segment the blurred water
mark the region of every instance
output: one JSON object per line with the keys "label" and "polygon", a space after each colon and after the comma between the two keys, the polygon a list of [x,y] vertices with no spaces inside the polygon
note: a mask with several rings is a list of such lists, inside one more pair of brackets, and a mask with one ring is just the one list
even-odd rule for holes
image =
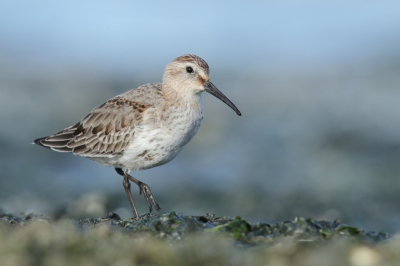
{"label": "blurred water", "polygon": [[[161,81],[162,72],[167,62],[184,53],[196,53],[210,64],[212,82],[235,103],[243,114],[241,118],[225,105],[210,95],[204,95],[205,119],[198,133],[177,158],[166,165],[134,174],[149,185],[164,210],[190,213],[214,212],[220,215],[241,215],[253,221],[262,220],[271,222],[301,216],[330,219],[339,218],[344,222],[370,230],[397,231],[400,220],[399,192],[400,125],[397,121],[400,114],[400,94],[399,3],[390,1],[357,3],[341,1],[328,1],[317,4],[312,1],[294,2],[251,2],[245,6],[237,2],[221,3],[205,2],[194,10],[190,2],[174,2],[160,10],[153,7],[154,3],[73,1],[63,5],[50,1],[26,2],[1,2],[0,31],[0,148],[0,207],[12,212],[22,211],[57,212],[85,193],[98,192],[108,196],[107,210],[129,207],[119,176],[113,170],[76,156],[58,153],[29,144],[33,139],[53,133],[78,121],[95,106],[116,95],[144,83]],[[134,196],[141,213],[148,209],[134,187]]]}

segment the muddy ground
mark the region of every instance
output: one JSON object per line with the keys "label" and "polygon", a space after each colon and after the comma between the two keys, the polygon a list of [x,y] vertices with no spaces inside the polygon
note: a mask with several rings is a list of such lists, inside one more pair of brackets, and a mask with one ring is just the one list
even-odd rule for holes
{"label": "muddy ground", "polygon": [[190,216],[173,212],[161,215],[155,214],[145,214],[140,221],[129,219],[122,220],[115,212],[101,218],[76,220],[65,217],[56,220],[45,215],[23,215],[17,216],[0,212],[0,265],[211,265],[350,265],[361,266],[384,265],[398,265],[400,241],[397,237],[381,232],[370,232],[335,221],[319,221],[297,217],[292,220],[271,224],[260,222],[252,225],[241,217],[219,217],[209,214],[198,216]]}

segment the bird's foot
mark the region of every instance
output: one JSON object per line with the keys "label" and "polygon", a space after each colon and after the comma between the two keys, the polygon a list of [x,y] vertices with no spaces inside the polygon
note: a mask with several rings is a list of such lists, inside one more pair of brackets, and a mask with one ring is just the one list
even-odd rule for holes
{"label": "bird's foot", "polygon": [[162,209],[154,198],[148,185],[142,182],[141,181],[138,185],[140,190],[140,194],[143,194],[145,197],[149,207],[149,213],[153,212],[152,211],[152,206],[153,204],[156,210],[156,211],[160,211]]}

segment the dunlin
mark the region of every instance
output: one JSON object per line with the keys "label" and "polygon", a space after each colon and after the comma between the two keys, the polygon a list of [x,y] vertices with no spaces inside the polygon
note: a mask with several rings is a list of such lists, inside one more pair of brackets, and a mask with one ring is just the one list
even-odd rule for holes
{"label": "dunlin", "polygon": [[157,211],[162,210],[154,198],[148,185],[129,175],[130,170],[142,170],[162,165],[172,160],[193,137],[198,130],[203,118],[203,106],[201,93],[207,91],[224,102],[240,116],[240,112],[232,102],[209,81],[209,66],[202,58],[191,54],[178,57],[166,66],[161,83],[146,84],[119,95],[107,101],[94,109],[79,122],[52,135],[34,140],[35,144],[60,152],[68,152],[88,158],[102,165],[114,167],[118,174],[123,175],[123,185],[131,206],[135,220],[140,218],[134,204],[130,189],[130,180],[140,187],[140,194],[144,194],[151,213],[152,203]]}

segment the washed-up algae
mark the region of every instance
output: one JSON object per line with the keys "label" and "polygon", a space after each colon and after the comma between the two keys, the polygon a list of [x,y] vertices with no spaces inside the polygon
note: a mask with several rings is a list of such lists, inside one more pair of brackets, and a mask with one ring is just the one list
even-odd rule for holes
{"label": "washed-up algae", "polygon": [[0,265],[189,265],[357,265],[364,266],[379,265],[397,265],[400,260],[399,250],[400,246],[400,239],[385,233],[369,232],[334,221],[316,221],[312,219],[299,218],[274,224],[262,223],[252,224],[239,217],[218,217],[208,214],[201,216],[189,216],[172,212],[163,215],[149,214],[143,215],[141,220],[126,219],[122,220],[116,213],[111,213],[105,217],[94,219],[85,219],[78,221],[67,218],[56,220],[44,215],[22,215],[18,217],[8,214],[0,213]]}
{"label": "washed-up algae", "polygon": [[188,216],[173,212],[163,215],[159,215],[151,214],[143,215],[141,220],[137,221],[128,219],[123,221],[117,214],[111,213],[106,217],[95,219],[87,219],[79,221],[76,225],[80,228],[94,227],[105,224],[123,228],[127,230],[136,232],[147,231],[157,236],[175,239],[181,239],[190,233],[194,232],[215,233],[221,233],[230,236],[235,240],[237,244],[258,245],[262,243],[269,243],[278,237],[288,237],[303,241],[322,241],[334,237],[346,238],[350,240],[368,243],[378,243],[389,238],[389,234],[385,233],[371,232],[366,232],[357,228],[342,224],[337,221],[330,222],[324,221],[315,221],[312,219],[299,218],[297,217],[293,220],[274,224],[260,223],[252,225],[245,220],[239,217],[218,217],[208,214],[201,216]]}

